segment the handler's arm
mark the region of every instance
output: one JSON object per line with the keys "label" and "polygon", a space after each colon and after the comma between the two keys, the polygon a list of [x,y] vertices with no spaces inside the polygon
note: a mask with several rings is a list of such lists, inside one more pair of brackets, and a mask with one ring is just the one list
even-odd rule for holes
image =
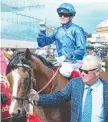
{"label": "handler's arm", "polygon": [[42,94],[38,97],[40,97],[38,102],[35,103],[38,105],[53,105],[62,104],[66,102],[70,101],[71,97],[72,86],[72,82],[70,81],[67,85],[66,87],[59,91],[52,94]]}

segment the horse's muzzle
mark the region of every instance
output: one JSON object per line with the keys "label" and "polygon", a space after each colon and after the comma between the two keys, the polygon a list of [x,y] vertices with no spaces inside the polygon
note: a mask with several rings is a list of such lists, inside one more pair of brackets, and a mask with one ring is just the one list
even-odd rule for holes
{"label": "horse's muzzle", "polygon": [[11,117],[18,118],[19,118],[26,115],[26,114],[25,110],[24,110],[20,108],[19,107],[16,111],[11,114],[13,116]]}

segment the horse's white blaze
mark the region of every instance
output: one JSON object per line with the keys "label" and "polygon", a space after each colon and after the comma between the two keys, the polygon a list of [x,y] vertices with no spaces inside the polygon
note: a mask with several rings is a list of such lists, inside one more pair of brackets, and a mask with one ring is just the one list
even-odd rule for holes
{"label": "horse's white blaze", "polygon": [[[33,114],[33,105],[29,104],[29,114]],[[33,104],[33,101],[32,102]]]}
{"label": "horse's white blaze", "polygon": [[[14,70],[13,69],[12,74],[14,82],[13,87],[13,91],[12,96],[17,96],[18,87],[18,83],[20,76],[17,70],[18,69]],[[14,98],[11,102],[10,108],[9,111],[10,115],[11,114],[15,112],[15,108],[17,105],[17,100],[15,99]]]}

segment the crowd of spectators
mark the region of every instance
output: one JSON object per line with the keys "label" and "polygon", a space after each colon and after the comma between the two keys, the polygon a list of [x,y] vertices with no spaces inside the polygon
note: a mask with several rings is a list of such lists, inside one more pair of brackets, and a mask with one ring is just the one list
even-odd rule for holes
{"label": "crowd of spectators", "polygon": [[104,49],[99,48],[101,49],[91,49],[87,50],[87,54],[97,55],[98,56],[103,60],[104,58],[108,57],[108,48],[102,48]]}

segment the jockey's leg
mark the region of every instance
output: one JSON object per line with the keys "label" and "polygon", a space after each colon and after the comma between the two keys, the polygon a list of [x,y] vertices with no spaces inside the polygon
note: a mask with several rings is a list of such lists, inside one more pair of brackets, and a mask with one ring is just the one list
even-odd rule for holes
{"label": "jockey's leg", "polygon": [[62,62],[62,65],[60,69],[60,73],[65,77],[69,78],[76,77],[80,76],[79,67],[80,69],[81,63],[77,62],[73,63],[69,62]]}

